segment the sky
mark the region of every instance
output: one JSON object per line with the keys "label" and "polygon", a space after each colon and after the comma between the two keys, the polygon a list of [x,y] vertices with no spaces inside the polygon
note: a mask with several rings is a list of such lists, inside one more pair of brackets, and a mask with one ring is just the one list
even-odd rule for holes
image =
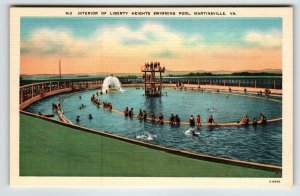
{"label": "sky", "polygon": [[167,70],[178,71],[219,71],[223,70],[230,71],[276,69],[282,69],[282,18],[172,18],[149,18],[109,17],[105,18],[85,17],[22,17],[21,22],[20,68],[21,74],[57,74],[59,61],[61,59],[62,74],[85,74],[108,73],[139,73],[144,62],[159,61]]}

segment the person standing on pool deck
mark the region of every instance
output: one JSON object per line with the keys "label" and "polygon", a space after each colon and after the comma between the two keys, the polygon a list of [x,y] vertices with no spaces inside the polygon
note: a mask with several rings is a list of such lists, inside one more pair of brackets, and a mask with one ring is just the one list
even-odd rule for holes
{"label": "person standing on pool deck", "polygon": [[195,126],[195,120],[192,114],[189,119],[190,126]]}
{"label": "person standing on pool deck", "polygon": [[212,115],[209,115],[207,122],[211,125],[214,123],[215,124],[216,124],[214,120]]}
{"label": "person standing on pool deck", "polygon": [[195,125],[200,126],[201,126],[201,119],[200,115],[197,115],[197,119],[196,120],[197,124]]}

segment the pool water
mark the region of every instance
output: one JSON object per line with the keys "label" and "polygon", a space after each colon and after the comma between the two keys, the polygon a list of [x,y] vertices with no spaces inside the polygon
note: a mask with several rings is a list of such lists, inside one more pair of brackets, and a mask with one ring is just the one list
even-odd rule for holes
{"label": "pool water", "polygon": [[37,114],[40,113],[42,113],[43,115],[47,115],[52,114],[55,116],[53,118],[57,120],[60,120],[55,110],[52,110],[52,104],[55,103],[61,98],[69,94],[70,93],[62,93],[60,94],[43,98],[41,101],[38,101],[32,104],[25,108],[25,111]]}
{"label": "pool water", "polygon": [[[281,121],[267,124],[264,126],[260,125],[256,126],[239,127],[235,126],[223,127],[202,127],[194,128],[201,133],[198,137],[185,136],[185,131],[190,128],[189,125],[174,126],[167,124],[160,124],[131,119],[122,115],[98,108],[90,101],[91,96],[97,92],[97,90],[92,90],[80,93],[81,100],[78,94],[68,98],[61,103],[61,107],[66,118],[75,123],[76,116],[80,116],[80,125],[91,128],[135,139],[139,135],[152,134],[156,136],[153,140],[147,142],[178,149],[187,150],[193,152],[234,159],[276,165],[281,165],[282,159],[282,125]],[[108,101],[112,103],[114,109],[123,111],[125,107],[133,107],[136,114],[140,108],[148,113],[153,112],[157,115],[161,112],[165,115],[165,119],[168,119],[171,113],[180,115],[181,121],[188,121],[188,116],[200,114],[202,118],[202,122],[205,122],[208,115],[213,115],[216,123],[229,122],[235,122],[241,119],[245,113],[251,118],[258,117],[259,112],[265,114],[268,119],[282,117],[282,106],[281,102],[275,102],[268,100],[245,97],[223,94],[183,91],[176,91],[168,89],[164,89],[167,95],[162,97],[143,97],[143,90],[137,90],[134,88],[125,88],[124,92],[105,94],[99,97],[101,101]],[[40,101],[29,106],[26,110],[37,114],[41,110],[52,110],[52,103],[56,102],[61,95],[57,95]],[[85,104],[87,108],[79,109],[81,104]],[[88,117],[89,113],[94,117],[91,121]]]}

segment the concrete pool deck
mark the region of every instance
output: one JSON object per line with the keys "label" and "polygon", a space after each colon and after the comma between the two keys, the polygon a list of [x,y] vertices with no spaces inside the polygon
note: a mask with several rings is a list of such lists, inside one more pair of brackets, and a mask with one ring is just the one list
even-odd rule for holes
{"label": "concrete pool deck", "polygon": [[204,160],[189,158],[142,146],[118,140],[101,135],[94,134],[53,122],[20,113],[20,176],[114,176],[133,177],[137,176],[142,177],[239,177],[281,177],[281,170],[268,170],[257,168],[215,162]]}

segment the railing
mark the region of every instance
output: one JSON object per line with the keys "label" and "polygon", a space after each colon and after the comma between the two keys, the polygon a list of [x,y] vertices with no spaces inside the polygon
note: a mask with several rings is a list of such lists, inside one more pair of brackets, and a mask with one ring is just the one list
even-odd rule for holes
{"label": "railing", "polygon": [[[185,77],[163,77],[162,80],[163,83],[174,84],[178,83],[187,84],[208,85],[229,86],[243,87],[260,88],[278,89],[282,89],[282,78],[280,77],[222,77],[189,77],[191,78]],[[122,84],[132,84],[143,83],[144,81],[145,80],[141,77],[131,78],[120,77],[119,79]]]}
{"label": "railing", "polygon": [[68,92],[74,90],[80,90],[88,88],[95,88],[100,87],[103,81],[101,80],[95,80],[93,81],[50,81],[46,82],[34,83],[22,86],[19,89],[19,100],[20,108],[21,110],[25,108],[29,105],[45,97],[65,92]]}

